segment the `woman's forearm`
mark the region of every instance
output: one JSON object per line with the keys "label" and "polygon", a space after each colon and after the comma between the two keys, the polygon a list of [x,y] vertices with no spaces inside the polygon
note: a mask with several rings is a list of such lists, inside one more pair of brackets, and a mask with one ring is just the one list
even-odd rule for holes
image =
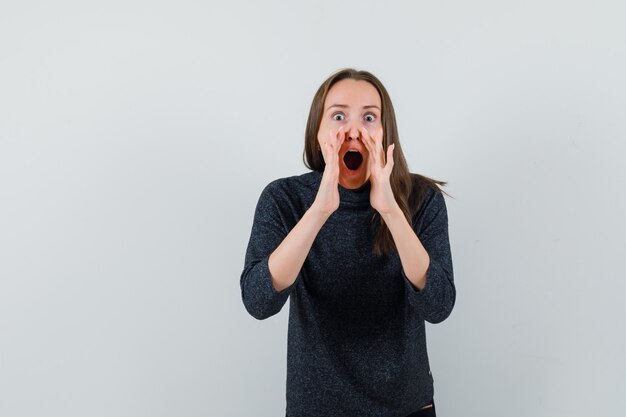
{"label": "woman's forearm", "polygon": [[406,276],[412,284],[420,290],[424,289],[426,278],[426,274],[430,261],[429,255],[399,207],[391,213],[382,215],[382,216],[390,231],[399,254],[402,266]]}
{"label": "woman's forearm", "polygon": [[314,240],[321,228],[328,218],[330,214],[325,214],[313,205],[308,209],[300,220],[272,253],[268,261],[268,265],[273,284],[277,291],[281,291],[290,286],[294,283],[300,271],[309,252]]}

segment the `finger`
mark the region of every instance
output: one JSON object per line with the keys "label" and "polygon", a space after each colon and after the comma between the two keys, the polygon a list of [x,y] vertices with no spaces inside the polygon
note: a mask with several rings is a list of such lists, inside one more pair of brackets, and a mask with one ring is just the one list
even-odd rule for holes
{"label": "finger", "polygon": [[387,151],[387,162],[385,166],[385,168],[389,168],[389,170],[390,172],[393,167],[394,163],[393,156],[393,152],[395,148],[395,143],[388,146]]}
{"label": "finger", "polygon": [[345,139],[344,126],[341,126],[337,131],[334,137],[334,142],[336,145],[336,149],[337,153],[338,153]]}
{"label": "finger", "polygon": [[337,162],[337,154],[335,151],[335,147],[333,143],[329,142],[327,144],[328,165],[332,168],[336,166]]}
{"label": "finger", "polygon": [[329,134],[327,140],[332,143],[332,142],[336,137],[339,131],[340,130],[333,130],[331,127],[329,130]]}
{"label": "finger", "polygon": [[[387,155],[387,153],[384,147],[383,139],[379,132],[377,135],[377,138],[378,144],[380,151],[381,155],[386,156],[387,156],[384,162],[382,163],[386,164],[389,159]],[[388,145],[387,150],[388,152],[389,147]]]}
{"label": "finger", "polygon": [[363,126],[359,126],[358,129],[360,131],[361,135],[361,137],[371,145],[374,145],[371,135],[370,135],[368,130],[364,127]]}
{"label": "finger", "polygon": [[329,143],[328,142],[324,142],[323,147],[324,151],[324,162],[325,166],[330,166],[331,162],[329,159],[331,154],[330,149]]}
{"label": "finger", "polygon": [[345,135],[344,128],[343,125],[340,129],[338,146],[337,148],[338,152],[342,145],[345,140]]}
{"label": "finger", "polygon": [[371,135],[370,135],[374,144],[374,149],[375,147],[376,153],[380,159],[380,164],[383,168],[385,164],[384,156],[385,158],[385,153],[382,146],[382,140],[381,142],[380,137],[377,133],[377,132]]}
{"label": "finger", "polygon": [[[327,151],[327,155],[328,157],[326,163],[330,168],[336,167],[338,162],[338,155],[336,143],[336,136],[339,130],[333,134],[331,128],[331,137],[329,141],[325,142]],[[335,139],[332,138],[335,137]]]}
{"label": "finger", "polygon": [[327,139],[329,143],[333,143],[336,139],[337,136],[339,132],[339,130],[333,130],[331,127],[329,130],[328,137]]}
{"label": "finger", "polygon": [[373,160],[377,167],[384,167],[384,159],[383,161],[384,154],[379,148],[376,143],[375,138],[370,135],[368,130],[364,126],[362,130],[364,136],[370,145],[370,154],[374,156]]}
{"label": "finger", "polygon": [[377,162],[379,158],[375,151],[375,147],[373,142],[366,129],[360,126],[359,125],[358,129],[361,134],[362,141],[366,147],[369,153],[371,161],[373,162]]}
{"label": "finger", "polygon": [[382,135],[379,134],[380,130],[376,131],[372,136],[375,143],[378,154],[382,156],[385,154],[382,143]]}
{"label": "finger", "polygon": [[362,141],[365,145],[369,154],[368,163],[370,171],[370,175],[372,175],[372,178],[376,178],[378,176],[378,172],[381,167],[380,159],[376,152],[376,148],[374,147],[374,143],[366,130],[360,129],[359,130],[361,133],[363,139]]}
{"label": "finger", "polygon": [[371,142],[367,139],[365,132],[362,131],[360,127],[358,129],[361,135],[362,141],[362,142],[368,151],[368,152],[373,158],[373,150]]}
{"label": "finger", "polygon": [[337,130],[335,135],[334,138],[337,142],[338,141],[343,137],[345,136],[343,133],[344,126],[340,126]]}

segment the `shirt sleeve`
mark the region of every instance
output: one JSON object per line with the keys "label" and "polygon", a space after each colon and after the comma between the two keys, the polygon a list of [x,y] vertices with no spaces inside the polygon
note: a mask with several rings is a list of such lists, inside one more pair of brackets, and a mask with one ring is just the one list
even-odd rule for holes
{"label": "shirt sleeve", "polygon": [[278,201],[273,192],[275,184],[271,183],[263,190],[256,206],[252,229],[245,256],[244,267],[240,277],[240,283],[242,300],[246,309],[254,318],[262,320],[277,314],[282,308],[294,287],[295,283],[281,291],[277,291],[272,282],[268,264],[270,254],[276,249],[286,236],[288,232],[280,213]]}
{"label": "shirt sleeve", "polygon": [[421,217],[413,220],[413,227],[421,243],[429,254],[430,262],[427,270],[425,287],[420,291],[410,281],[402,268],[402,272],[409,299],[409,303],[414,306],[422,317],[430,323],[439,323],[446,319],[450,314],[455,304],[456,292],[453,275],[453,266],[449,240],[447,208],[443,194],[440,190],[433,190],[426,194],[425,205],[418,213]]}

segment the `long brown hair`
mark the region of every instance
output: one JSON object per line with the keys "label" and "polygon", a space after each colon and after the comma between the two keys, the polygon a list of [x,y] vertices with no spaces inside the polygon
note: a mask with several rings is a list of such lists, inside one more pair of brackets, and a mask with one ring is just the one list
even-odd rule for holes
{"label": "long brown hair", "polygon": [[[325,166],[322,153],[317,147],[318,143],[317,137],[323,114],[323,108],[328,92],[335,83],[344,79],[363,80],[368,82],[376,88],[381,98],[381,120],[383,128],[383,146],[386,160],[386,151],[388,146],[395,143],[393,154],[394,165],[390,177],[390,184],[395,198],[407,220],[411,225],[413,215],[418,209],[426,188],[433,187],[440,191],[439,185],[445,186],[448,182],[436,180],[419,174],[410,173],[400,144],[394,109],[388,93],[380,80],[368,71],[345,68],[334,73],[321,84],[313,98],[306,126],[303,159],[305,166],[310,169],[323,173]],[[375,211],[371,221],[378,229],[373,250],[379,256],[388,254],[396,249],[391,233],[379,213]]]}

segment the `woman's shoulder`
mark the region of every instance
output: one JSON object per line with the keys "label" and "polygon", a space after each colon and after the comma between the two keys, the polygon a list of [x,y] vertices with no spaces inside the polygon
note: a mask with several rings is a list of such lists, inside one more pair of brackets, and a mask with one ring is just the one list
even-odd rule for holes
{"label": "woman's shoulder", "polygon": [[311,185],[312,184],[321,178],[321,173],[314,171],[308,171],[308,172],[300,174],[282,177],[277,178],[272,180],[268,183],[266,187],[281,187],[283,186],[294,187]]}
{"label": "woman's shoulder", "polygon": [[428,206],[431,209],[438,210],[442,204],[445,205],[444,192],[440,186],[447,183],[443,181],[439,181],[418,173],[409,173],[411,178],[411,190],[409,198],[409,205],[414,208],[414,216],[420,216]]}
{"label": "woman's shoulder", "polygon": [[261,197],[271,197],[281,199],[288,199],[298,195],[306,195],[317,192],[322,174],[316,171],[310,171],[306,173],[276,178],[270,181],[262,190]]}

